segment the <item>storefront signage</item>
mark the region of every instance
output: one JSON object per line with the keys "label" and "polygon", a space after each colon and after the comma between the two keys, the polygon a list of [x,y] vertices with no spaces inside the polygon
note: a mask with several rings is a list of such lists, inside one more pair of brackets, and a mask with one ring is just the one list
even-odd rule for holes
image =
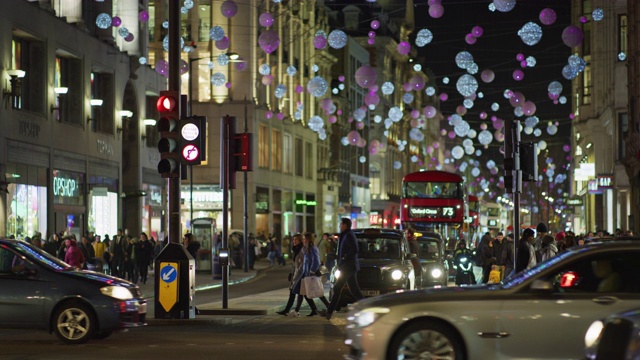
{"label": "storefront signage", "polygon": [[38,139],[40,130],[40,126],[39,124],[24,120],[19,120],[19,135]]}
{"label": "storefront signage", "polygon": [[54,199],[54,204],[83,205],[84,203],[84,174],[69,171],[53,170],[53,176],[52,183]]}
{"label": "storefront signage", "polygon": [[93,187],[92,190],[92,195],[95,196],[100,196],[102,197],[107,196],[108,190],[106,187]]}
{"label": "storefront signage", "polygon": [[488,220],[487,226],[490,227],[497,227],[498,225],[498,220],[492,219],[490,220]]}
{"label": "storefront signage", "polygon": [[380,214],[376,212],[370,214],[370,218],[369,223],[372,225],[378,225],[380,220]]}
{"label": "storefront signage", "polygon": [[598,174],[597,179],[598,190],[599,189],[612,189],[614,186],[614,176],[609,174]]}
{"label": "storefront signage", "polygon": [[566,205],[573,206],[582,206],[583,204],[583,199],[578,197],[574,198],[570,198],[566,200]]}
{"label": "storefront signage", "polygon": [[68,178],[60,177],[54,177],[53,182],[53,188],[54,196],[68,197],[72,197],[77,196],[78,189],[76,180]]}
{"label": "storefront signage", "polygon": [[589,180],[587,185],[588,193],[591,194],[602,194],[602,189],[599,189],[598,187],[598,183],[597,179],[592,179],[590,180]]}
{"label": "storefront signage", "polygon": [[150,195],[150,204],[153,205],[161,205],[162,201],[162,196],[160,192],[161,191],[153,190],[152,188]]}
{"label": "storefront signage", "polygon": [[97,152],[100,154],[109,156],[113,156],[114,152],[113,150],[113,146],[108,142],[103,140],[97,140]]}
{"label": "storefront signage", "polygon": [[296,200],[296,205],[316,206],[316,201],[310,200]]}

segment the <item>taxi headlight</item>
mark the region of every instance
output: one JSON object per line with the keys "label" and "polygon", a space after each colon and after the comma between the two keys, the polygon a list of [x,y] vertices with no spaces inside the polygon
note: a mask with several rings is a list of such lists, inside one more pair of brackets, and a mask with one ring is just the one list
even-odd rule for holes
{"label": "taxi headlight", "polygon": [[434,278],[440,278],[442,275],[442,270],[438,268],[435,268],[431,270],[431,276]]}
{"label": "taxi headlight", "polygon": [[389,312],[389,308],[376,307],[372,308],[368,308],[358,312],[354,315],[354,319],[352,320],[356,325],[358,327],[365,327],[370,325],[380,318],[380,317]]}
{"label": "taxi headlight", "polygon": [[130,290],[125,287],[121,286],[105,286],[100,289],[102,294],[119,300],[128,300],[133,299],[133,295]]}
{"label": "taxi headlight", "polygon": [[585,344],[586,348],[591,348],[596,345],[604,326],[603,322],[599,320],[592,322],[585,335]]}
{"label": "taxi headlight", "polygon": [[403,274],[401,270],[393,270],[391,274],[392,279],[396,280],[400,280],[402,278]]}

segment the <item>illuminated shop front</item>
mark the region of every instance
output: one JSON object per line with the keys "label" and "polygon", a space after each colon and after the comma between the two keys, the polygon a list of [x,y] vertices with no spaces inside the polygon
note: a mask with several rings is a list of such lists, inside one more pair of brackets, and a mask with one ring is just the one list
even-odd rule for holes
{"label": "illuminated shop front", "polygon": [[110,236],[116,234],[118,227],[118,180],[113,178],[101,176],[90,176],[88,181],[89,193],[88,229],[98,235],[104,236],[108,234]]}
{"label": "illuminated shop front", "polygon": [[47,234],[47,168],[29,165],[8,163],[6,168],[7,188],[6,205],[7,221],[6,235],[13,235],[20,240],[26,237],[32,237],[36,231],[41,233],[43,237]]}
{"label": "illuminated shop front", "polygon": [[84,231],[83,226],[86,209],[85,205],[85,174],[78,172],[60,170],[54,169],[52,173],[52,184],[55,228],[57,232],[64,231],[75,235],[79,240]]}
{"label": "illuminated shop front", "polygon": [[[223,196],[223,192],[218,185],[194,185],[192,190],[189,185],[183,185],[181,188],[181,222],[183,229],[191,230],[191,219],[208,218],[213,219],[218,224],[222,224]],[[229,205],[229,210],[231,213],[231,196],[228,197]],[[190,209],[193,202],[193,210]]]}
{"label": "illuminated shop front", "polygon": [[142,216],[142,232],[145,232],[149,236],[155,239],[160,239],[161,234],[164,237],[161,233],[163,229],[162,226],[162,186],[159,185],[143,184],[143,190],[145,194],[143,197]]}

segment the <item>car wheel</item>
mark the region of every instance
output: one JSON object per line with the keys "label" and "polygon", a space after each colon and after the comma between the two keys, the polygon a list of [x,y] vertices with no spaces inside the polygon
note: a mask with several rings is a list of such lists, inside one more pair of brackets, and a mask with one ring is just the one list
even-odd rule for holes
{"label": "car wheel", "polygon": [[466,359],[463,343],[457,334],[447,326],[438,323],[430,322],[416,322],[404,328],[393,337],[388,352],[387,358],[392,359],[417,359],[430,358],[462,360]]}
{"label": "car wheel", "polygon": [[54,331],[60,340],[68,344],[80,344],[85,342],[92,338],[95,331],[96,322],[95,317],[92,311],[87,305],[76,302],[69,302],[58,309],[54,316]]}
{"label": "car wheel", "polygon": [[104,339],[112,335],[113,333],[113,331],[103,331],[96,333],[93,337],[93,339],[97,339],[99,340]]}

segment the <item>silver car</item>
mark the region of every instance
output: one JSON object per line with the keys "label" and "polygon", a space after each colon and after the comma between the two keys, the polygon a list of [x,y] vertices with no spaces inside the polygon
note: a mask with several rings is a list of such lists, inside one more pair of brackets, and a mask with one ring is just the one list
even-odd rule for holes
{"label": "silver car", "polygon": [[620,313],[616,313],[603,320],[598,320],[594,321],[585,334],[585,358],[592,360],[636,359],[640,359],[640,309],[637,308]]}
{"label": "silver car", "polygon": [[609,314],[640,306],[640,282],[636,281],[640,270],[640,242],[620,242],[596,243],[571,249],[499,284],[428,289],[391,294],[359,301],[349,311],[346,328],[346,343],[350,348],[349,359],[403,359],[426,358],[459,359],[496,359],[519,358],[544,359],[578,359],[584,357],[584,334],[594,320],[605,318]]}

